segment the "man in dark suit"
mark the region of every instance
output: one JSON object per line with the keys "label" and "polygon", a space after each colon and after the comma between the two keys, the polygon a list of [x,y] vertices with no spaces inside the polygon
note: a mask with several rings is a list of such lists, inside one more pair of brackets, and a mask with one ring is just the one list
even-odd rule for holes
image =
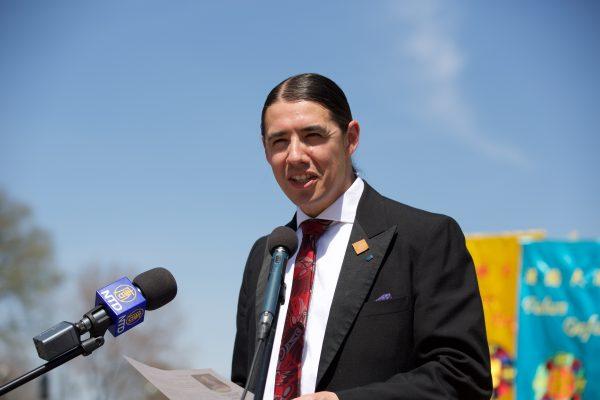
{"label": "man in dark suit", "polygon": [[[359,125],[352,117],[345,95],[333,81],[316,74],[302,74],[285,80],[271,91],[263,108],[261,128],[266,157],[282,190],[297,207],[296,214],[288,226],[295,230],[302,244],[296,255],[290,258],[285,277],[287,289],[275,332],[270,339],[271,357],[263,364],[266,374],[265,399],[341,400],[364,399],[489,399],[491,392],[490,366],[481,302],[472,260],[465,246],[463,234],[455,221],[448,217],[416,209],[383,197],[356,175],[351,158],[359,143]],[[270,257],[264,236],[253,245],[247,261],[238,302],[237,328],[232,367],[232,381],[245,386],[255,345],[256,324],[264,299],[264,292],[269,272]],[[316,237],[306,226],[318,223],[326,227]],[[303,282],[309,282],[309,290],[302,291]]]}

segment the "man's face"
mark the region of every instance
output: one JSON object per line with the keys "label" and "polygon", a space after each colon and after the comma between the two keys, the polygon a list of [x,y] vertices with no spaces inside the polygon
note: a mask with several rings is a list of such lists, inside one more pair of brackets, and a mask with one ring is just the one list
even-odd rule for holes
{"label": "man's face", "polygon": [[315,217],[331,204],[346,191],[353,181],[351,158],[358,144],[359,128],[357,121],[350,122],[346,131],[342,132],[335,122],[331,119],[329,111],[317,103],[308,101],[290,102],[278,101],[267,108],[264,119],[265,135],[263,139],[266,157],[273,171],[276,180],[283,191],[290,200],[309,216]]}

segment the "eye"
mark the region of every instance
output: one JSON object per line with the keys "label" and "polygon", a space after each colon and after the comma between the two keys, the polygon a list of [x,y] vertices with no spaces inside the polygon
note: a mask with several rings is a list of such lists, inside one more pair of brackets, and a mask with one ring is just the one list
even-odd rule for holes
{"label": "eye", "polygon": [[271,147],[275,149],[281,149],[285,147],[287,143],[287,139],[283,138],[279,138],[277,139],[273,139],[275,140],[271,141]]}
{"label": "eye", "polygon": [[315,131],[311,132],[309,132],[305,135],[304,140],[308,143],[312,145],[321,143],[323,140],[324,136],[321,132]]}

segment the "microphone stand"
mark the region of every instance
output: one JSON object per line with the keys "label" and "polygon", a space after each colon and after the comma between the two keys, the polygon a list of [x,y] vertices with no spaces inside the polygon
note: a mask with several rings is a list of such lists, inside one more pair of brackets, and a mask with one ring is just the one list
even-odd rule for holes
{"label": "microphone stand", "polygon": [[240,400],[245,400],[249,387],[257,377],[260,379],[254,386],[255,395],[254,400],[262,400],[266,378],[266,372],[264,362],[269,362],[265,356],[270,356],[269,348],[266,345],[270,337],[273,330],[273,326],[276,322],[278,317],[280,306],[285,303],[285,295],[286,285],[282,278],[277,305],[271,323],[265,325],[265,321],[266,316],[263,315],[259,321],[259,331],[255,352],[252,361],[245,387]]}
{"label": "microphone stand", "polygon": [[[87,356],[100,347],[105,343],[104,335],[111,323],[110,319],[100,305],[84,315],[83,319],[75,324],[64,322],[60,323],[35,337],[34,340],[39,356],[48,362],[1,386],[0,387],[0,397],[28,382],[81,355]],[[90,332],[90,337],[82,340],[81,335]]]}

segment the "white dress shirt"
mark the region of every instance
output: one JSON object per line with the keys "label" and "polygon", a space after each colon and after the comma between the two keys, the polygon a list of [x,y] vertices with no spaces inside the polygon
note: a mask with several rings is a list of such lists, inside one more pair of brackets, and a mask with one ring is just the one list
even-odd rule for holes
{"label": "white dress shirt", "polygon": [[[302,359],[300,390],[300,394],[307,394],[315,391],[317,373],[326,326],[335,290],[355,218],[357,206],[364,189],[364,182],[358,176],[348,190],[320,214],[316,218],[329,220],[333,222],[319,239],[316,247],[316,265],[306,326]],[[274,384],[280,346],[292,285],[295,262],[297,251],[289,260],[287,265],[284,279],[286,284],[285,303],[280,308],[266,382],[263,400],[273,400]],[[296,216],[298,244],[302,242],[302,231],[299,225],[304,221],[311,218],[298,208]]]}

